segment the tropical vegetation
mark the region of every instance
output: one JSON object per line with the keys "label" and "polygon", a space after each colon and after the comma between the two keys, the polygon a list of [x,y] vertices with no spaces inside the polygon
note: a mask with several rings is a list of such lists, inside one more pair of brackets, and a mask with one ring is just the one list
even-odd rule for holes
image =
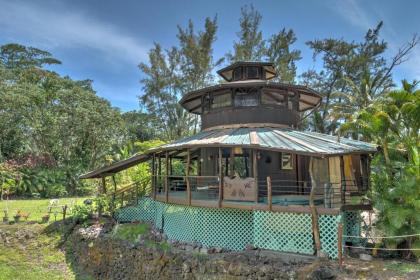
{"label": "tropical vegetation", "polygon": [[[192,20],[185,27],[178,26],[176,46],[165,47],[157,43],[149,50],[148,61],[139,64],[143,94],[139,98],[140,107],[138,111],[122,112],[95,93],[91,80],[74,80],[50,70],[62,62],[44,50],[12,43],[0,46],[0,189],[2,198],[9,196],[55,197],[70,195],[84,195],[98,188],[97,182],[80,181],[77,176],[87,171],[128,157],[143,150],[196,132],[200,127],[199,119],[181,108],[178,102],[186,92],[220,82],[214,74],[216,68],[224,64],[241,60],[273,61],[279,74],[278,82],[304,84],[318,91],[323,97],[322,105],[312,114],[301,116],[306,120],[301,125],[303,129],[344,136],[376,143],[381,148],[372,160],[372,187],[369,195],[379,213],[379,226],[388,234],[420,233],[420,200],[419,149],[420,95],[416,81],[403,81],[399,90],[393,76],[394,70],[408,59],[420,40],[415,35],[390,56],[391,50],[381,36],[383,21],[367,30],[361,42],[334,38],[316,39],[306,42],[321,66],[316,69],[297,69],[297,62],[302,59],[302,52],[294,46],[298,38],[292,29],[281,28],[276,34],[264,34],[261,29],[262,15],[251,6],[243,6],[238,31],[231,50],[224,57],[216,58],[212,52],[217,41],[218,16],[206,18],[202,29],[197,30]],[[117,184],[123,184],[150,177],[147,164],[143,164],[116,176]],[[399,246],[418,246],[419,238],[403,238],[395,243]]]}

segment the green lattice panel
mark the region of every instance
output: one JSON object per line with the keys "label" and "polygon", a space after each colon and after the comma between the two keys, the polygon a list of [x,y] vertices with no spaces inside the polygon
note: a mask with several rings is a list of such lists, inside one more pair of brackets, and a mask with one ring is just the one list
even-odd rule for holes
{"label": "green lattice panel", "polygon": [[[343,234],[349,236],[361,236],[361,228],[362,222],[361,213],[358,211],[347,211],[343,213],[343,223],[344,227],[343,230]],[[350,242],[355,245],[364,245],[367,241],[366,239],[354,238],[348,237],[343,239],[346,242]]]}
{"label": "green lattice panel", "polygon": [[199,242],[205,246],[212,247],[214,246],[227,248],[233,250],[243,250],[247,244],[252,244],[253,239],[252,232],[252,212],[243,210],[231,209],[220,209],[193,207],[174,205],[168,205],[165,209],[163,216],[164,226],[164,231],[168,236],[168,238],[188,242]]}
{"label": "green lattice panel", "polygon": [[311,217],[309,214],[283,213],[263,211],[254,211],[254,245],[259,248],[289,252],[309,254],[313,254],[314,250],[311,221]]}
{"label": "green lattice panel", "polygon": [[319,218],[320,237],[321,241],[321,250],[328,253],[329,257],[336,259],[338,256],[338,252],[337,248],[338,242],[338,225],[341,219],[341,215],[335,216],[337,215],[320,215]]}
{"label": "green lattice panel", "polygon": [[122,208],[118,209],[116,213],[116,219],[120,222],[145,221],[154,222],[156,214],[156,202],[152,198],[148,197],[143,197],[138,203],[138,205],[134,206],[129,206]]}

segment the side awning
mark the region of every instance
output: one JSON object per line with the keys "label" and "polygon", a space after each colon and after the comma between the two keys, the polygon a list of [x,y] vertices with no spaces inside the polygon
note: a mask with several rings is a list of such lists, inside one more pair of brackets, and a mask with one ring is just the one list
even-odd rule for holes
{"label": "side awning", "polygon": [[127,159],[113,163],[113,164],[109,165],[79,176],[80,179],[84,179],[101,178],[105,177],[110,176],[123,170],[127,169],[145,161],[149,160],[152,156],[151,154],[139,154],[141,155],[136,155]]}

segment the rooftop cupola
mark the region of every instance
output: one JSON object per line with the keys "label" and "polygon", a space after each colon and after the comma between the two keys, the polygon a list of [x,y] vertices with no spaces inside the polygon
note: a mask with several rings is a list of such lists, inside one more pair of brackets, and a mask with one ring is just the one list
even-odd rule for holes
{"label": "rooftop cupola", "polygon": [[222,78],[228,82],[240,81],[249,80],[269,80],[275,78],[277,75],[273,63],[269,62],[259,62],[243,61],[239,61],[241,62],[236,62],[216,72],[222,77]]}
{"label": "rooftop cupola", "polygon": [[201,115],[202,129],[211,129],[219,127],[267,127],[280,126],[293,127],[298,125],[301,112],[315,108],[321,103],[321,96],[315,91],[304,86],[276,82],[271,80],[277,76],[273,63],[267,62],[236,62],[216,72],[227,82],[186,93],[180,101],[181,105],[191,113]]}

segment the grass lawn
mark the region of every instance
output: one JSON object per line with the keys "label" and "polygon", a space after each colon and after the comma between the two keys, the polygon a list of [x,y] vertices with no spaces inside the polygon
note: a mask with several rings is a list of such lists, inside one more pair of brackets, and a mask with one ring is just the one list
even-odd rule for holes
{"label": "grass lawn", "polygon": [[56,279],[75,279],[76,277],[71,268],[66,262],[65,253],[58,248],[58,244],[60,240],[60,233],[44,234],[42,232],[46,225],[34,224],[22,224],[8,225],[0,224],[0,230],[4,236],[7,231],[8,242],[0,242],[0,280],[12,279],[17,280],[35,279],[39,280]]}
{"label": "grass lawn", "polygon": [[[4,217],[4,210],[8,209],[9,220],[13,220],[13,217],[19,209],[23,213],[29,214],[28,221],[36,221],[40,222],[43,215],[47,214],[51,199],[22,199],[20,200],[8,200],[0,201],[0,217]],[[61,220],[62,218],[62,206],[67,204],[68,208],[66,216],[71,216],[71,210],[75,204],[82,204],[84,200],[89,197],[74,197],[72,198],[62,198],[58,199],[58,205],[55,207],[53,207],[50,216],[50,221]],[[25,221],[23,217],[20,221]]]}

